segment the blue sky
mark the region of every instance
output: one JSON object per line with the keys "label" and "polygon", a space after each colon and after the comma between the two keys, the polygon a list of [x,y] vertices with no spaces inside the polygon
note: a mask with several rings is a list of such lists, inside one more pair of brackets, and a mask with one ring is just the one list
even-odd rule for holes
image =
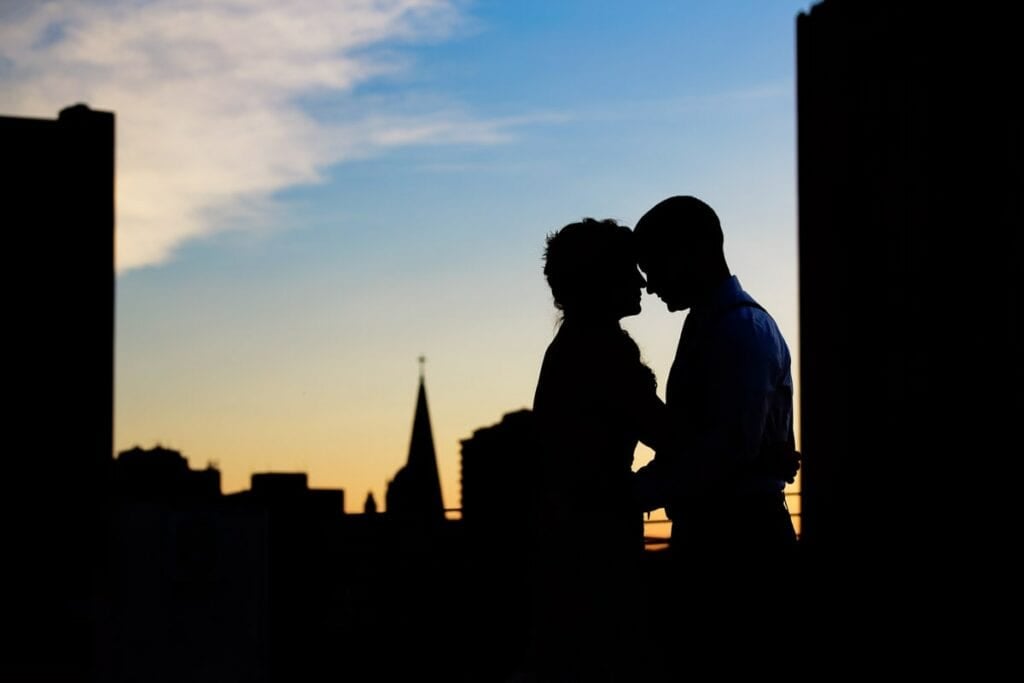
{"label": "blue sky", "polygon": [[[117,252],[116,448],[162,444],[182,450],[195,468],[217,462],[227,491],[245,488],[252,471],[307,470],[314,486],[346,488],[348,509],[359,509],[368,490],[381,501],[386,482],[405,460],[415,401],[418,355],[427,355],[427,383],[446,504],[458,507],[459,441],[511,410],[529,406],[543,350],[554,332],[556,316],[540,270],[545,234],[584,216],[616,218],[631,225],[654,203],[674,193],[699,195],[717,209],[725,227],[727,258],[748,289],[775,314],[797,356],[794,20],[810,3],[772,1],[614,2],[269,1],[261,0],[110,2],[12,2],[0,8],[0,114],[50,118],[77,101],[117,114]],[[659,300],[644,295],[642,315],[625,321],[663,385],[684,314],[667,314]]]}

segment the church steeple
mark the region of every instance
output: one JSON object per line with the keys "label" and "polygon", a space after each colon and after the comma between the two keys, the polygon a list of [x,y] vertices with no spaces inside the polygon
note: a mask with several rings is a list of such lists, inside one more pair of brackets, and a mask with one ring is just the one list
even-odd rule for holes
{"label": "church steeple", "polygon": [[444,510],[437,463],[425,387],[424,367],[425,357],[419,356],[420,367],[419,388],[407,461],[389,485],[386,496],[386,513],[412,521],[440,521],[444,519]]}

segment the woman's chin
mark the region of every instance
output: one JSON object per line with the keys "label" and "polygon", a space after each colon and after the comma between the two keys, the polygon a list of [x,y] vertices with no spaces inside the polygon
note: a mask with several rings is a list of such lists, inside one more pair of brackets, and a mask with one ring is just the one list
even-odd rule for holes
{"label": "woman's chin", "polygon": [[632,316],[637,315],[642,311],[640,303],[635,303],[637,304],[625,307],[621,317],[628,317]]}

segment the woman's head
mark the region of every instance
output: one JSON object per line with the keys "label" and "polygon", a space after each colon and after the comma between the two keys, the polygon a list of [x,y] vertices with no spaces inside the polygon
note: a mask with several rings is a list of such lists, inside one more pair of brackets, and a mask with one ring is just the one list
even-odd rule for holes
{"label": "woman's head", "polygon": [[569,224],[548,236],[544,256],[544,273],[554,298],[555,305],[567,317],[592,317],[617,319],[639,313],[641,292],[645,282],[636,264],[633,234],[629,228],[610,219],[600,220],[585,218],[579,222]]}

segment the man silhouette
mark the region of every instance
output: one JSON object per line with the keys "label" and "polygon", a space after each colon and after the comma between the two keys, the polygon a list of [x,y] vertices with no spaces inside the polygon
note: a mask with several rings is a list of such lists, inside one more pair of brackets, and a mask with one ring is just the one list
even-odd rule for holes
{"label": "man silhouette", "polygon": [[691,196],[673,196],[657,204],[642,217],[634,228],[639,265],[646,275],[648,292],[658,295],[670,311],[689,310],[666,386],[667,425],[663,444],[651,462],[636,473],[637,490],[645,510],[665,507],[672,523],[669,555],[672,561],[672,585],[680,612],[706,608],[703,616],[712,617],[750,607],[752,616],[766,613],[759,608],[781,602],[773,582],[790,569],[797,540],[783,494],[786,481],[794,479],[799,462],[793,440],[793,387],[790,351],[775,321],[742,287],[726,263],[720,219],[709,205]]}

